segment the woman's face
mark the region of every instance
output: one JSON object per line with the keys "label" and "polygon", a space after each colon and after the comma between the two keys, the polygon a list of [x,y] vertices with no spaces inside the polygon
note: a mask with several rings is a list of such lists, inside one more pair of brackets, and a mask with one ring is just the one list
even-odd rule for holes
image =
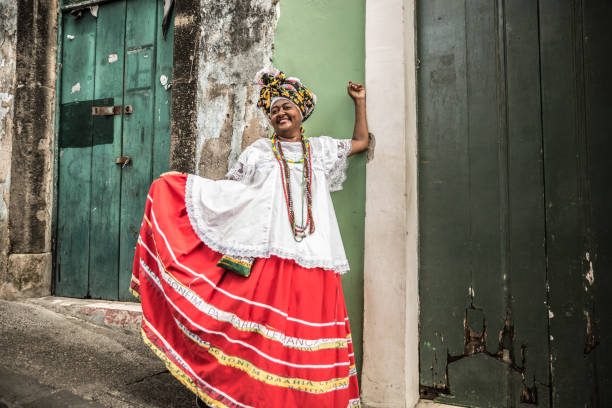
{"label": "woman's face", "polygon": [[299,135],[299,130],[301,126],[301,114],[297,107],[291,102],[285,99],[280,99],[274,103],[271,109],[271,123],[277,135],[282,136],[293,136],[296,131]]}

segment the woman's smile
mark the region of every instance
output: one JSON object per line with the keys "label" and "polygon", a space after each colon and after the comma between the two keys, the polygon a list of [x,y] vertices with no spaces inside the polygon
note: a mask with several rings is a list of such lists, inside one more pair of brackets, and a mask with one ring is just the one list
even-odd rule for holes
{"label": "woman's smile", "polygon": [[291,121],[289,117],[287,116],[282,116],[277,119],[277,123],[281,125],[285,123],[290,123]]}

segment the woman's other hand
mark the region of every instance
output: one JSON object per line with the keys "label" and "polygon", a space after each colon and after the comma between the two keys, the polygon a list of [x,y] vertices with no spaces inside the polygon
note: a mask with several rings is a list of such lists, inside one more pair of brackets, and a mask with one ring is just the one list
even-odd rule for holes
{"label": "woman's other hand", "polygon": [[356,84],[351,81],[350,80],[347,89],[348,93],[353,100],[364,100],[366,95],[365,88],[362,83],[358,83]]}

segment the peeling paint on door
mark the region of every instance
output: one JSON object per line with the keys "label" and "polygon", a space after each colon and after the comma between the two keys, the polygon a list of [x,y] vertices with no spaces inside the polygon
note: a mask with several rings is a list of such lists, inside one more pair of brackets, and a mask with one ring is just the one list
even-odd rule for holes
{"label": "peeling paint on door", "polygon": [[167,76],[162,74],[160,77],[160,83],[166,90],[169,89],[170,85],[168,81],[168,77]]}
{"label": "peeling paint on door", "polygon": [[[589,284],[591,286],[592,286],[595,280],[595,276],[593,267],[593,263],[591,259],[590,254],[589,252],[586,252],[585,257],[586,261],[588,262],[589,268],[585,276],[585,278]],[[587,290],[586,287],[585,290]]]}

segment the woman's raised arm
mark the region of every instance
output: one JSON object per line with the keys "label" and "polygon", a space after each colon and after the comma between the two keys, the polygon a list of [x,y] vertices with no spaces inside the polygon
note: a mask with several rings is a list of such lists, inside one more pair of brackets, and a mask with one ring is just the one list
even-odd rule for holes
{"label": "woman's raised arm", "polygon": [[354,84],[350,80],[347,89],[349,96],[353,99],[355,107],[355,122],[352,143],[351,155],[362,152],[368,148],[369,136],[366,114],[366,102],[365,98],[366,94],[365,87],[360,83]]}

